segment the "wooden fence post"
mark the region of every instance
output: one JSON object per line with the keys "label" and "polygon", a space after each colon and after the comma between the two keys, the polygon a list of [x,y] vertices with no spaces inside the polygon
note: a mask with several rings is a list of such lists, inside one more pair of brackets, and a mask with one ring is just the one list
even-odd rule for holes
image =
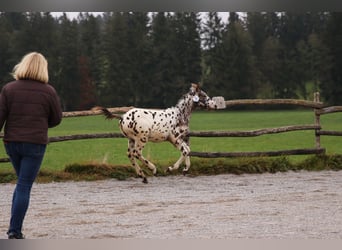
{"label": "wooden fence post", "polygon": [[[314,109],[315,117],[315,125],[319,127],[319,128],[315,129],[315,141],[316,149],[320,149],[321,148],[320,139],[320,132],[319,134],[320,129],[320,109],[316,108]],[[314,95],[314,102],[320,102],[320,94],[319,92],[315,92]]]}

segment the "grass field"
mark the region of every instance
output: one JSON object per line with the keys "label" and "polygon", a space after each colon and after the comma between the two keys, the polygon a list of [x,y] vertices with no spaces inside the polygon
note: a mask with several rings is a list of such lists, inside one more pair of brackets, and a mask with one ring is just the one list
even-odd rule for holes
{"label": "grass field", "polygon": [[[310,111],[287,111],[283,110],[273,111],[224,111],[208,111],[194,112],[191,118],[190,127],[191,131],[197,131],[252,130],[264,128],[270,128],[291,125],[314,124],[314,113]],[[51,171],[63,171],[68,164],[82,164],[90,163],[95,164],[106,163],[116,165],[130,165],[126,155],[127,145],[127,139],[98,139],[80,140],[52,143],[48,145],[47,150],[42,166],[42,170]],[[216,152],[259,151],[306,148],[315,148],[314,130],[300,131],[246,138],[191,138],[191,151]],[[119,132],[117,120],[109,121],[102,116],[89,116],[87,117],[64,118],[61,124],[57,127],[49,130],[49,136],[96,133]],[[158,166],[164,169],[178,159],[180,153],[168,142],[161,143],[147,143],[143,153]],[[327,149],[327,154],[342,154],[342,137],[321,136],[321,146]],[[321,123],[324,130],[342,130],[342,113],[333,113],[321,117]],[[0,173],[13,170],[9,163],[0,163]],[[304,159],[308,156],[291,156],[287,159],[296,162]],[[0,158],[7,157],[1,143],[0,148]],[[192,162],[200,161],[193,157]]]}

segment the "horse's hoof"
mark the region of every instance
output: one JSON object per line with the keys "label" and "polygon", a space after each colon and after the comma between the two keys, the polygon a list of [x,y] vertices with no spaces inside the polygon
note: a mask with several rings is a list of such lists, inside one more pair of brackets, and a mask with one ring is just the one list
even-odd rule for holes
{"label": "horse's hoof", "polygon": [[168,167],[165,171],[165,173],[170,173],[171,171],[171,167]]}
{"label": "horse's hoof", "polygon": [[188,170],[183,170],[183,176],[187,175],[188,174]]}
{"label": "horse's hoof", "polygon": [[147,178],[145,177],[143,177],[143,181],[142,182],[146,184],[148,183]]}

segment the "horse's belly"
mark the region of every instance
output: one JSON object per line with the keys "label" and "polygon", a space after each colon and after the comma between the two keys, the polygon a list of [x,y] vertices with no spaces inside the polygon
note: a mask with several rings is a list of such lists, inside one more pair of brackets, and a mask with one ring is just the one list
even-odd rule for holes
{"label": "horse's belly", "polygon": [[124,135],[134,140],[139,139],[146,142],[149,141],[155,142],[159,142],[164,141],[168,139],[175,122],[174,120],[174,116],[163,111],[153,110],[133,109],[125,114],[120,124],[120,127]]}
{"label": "horse's belly", "polygon": [[164,141],[168,139],[170,131],[170,128],[167,126],[158,127],[160,126],[154,126],[151,124],[146,124],[145,120],[144,122],[136,124],[132,123],[121,124],[121,130],[124,135],[129,138],[134,139],[139,139],[145,138],[144,141],[159,142]]}
{"label": "horse's belly", "polygon": [[149,141],[155,142],[159,142],[167,140],[168,136],[168,133],[158,132],[151,132],[149,136]]}

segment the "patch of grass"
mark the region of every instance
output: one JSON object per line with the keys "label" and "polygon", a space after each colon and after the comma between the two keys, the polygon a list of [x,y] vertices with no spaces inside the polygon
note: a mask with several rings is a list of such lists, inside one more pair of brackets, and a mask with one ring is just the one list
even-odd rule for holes
{"label": "patch of grass", "polygon": [[116,165],[103,164],[93,163],[87,163],[83,164],[76,163],[72,164],[68,164],[63,171],[77,177],[77,179],[84,179],[84,177],[91,179],[98,180],[96,179],[114,178],[120,180],[125,180],[128,178],[135,176],[135,171],[132,167],[128,166]]}
{"label": "patch of grass", "polygon": [[40,170],[39,175],[38,173],[37,179],[36,181],[40,183],[56,182],[73,181],[75,180],[74,176],[71,175],[62,171],[54,171],[44,170]]}
{"label": "patch of grass", "polygon": [[0,183],[11,183],[15,181],[16,180],[16,176],[15,174],[13,170],[13,172],[9,171],[3,171],[5,172],[0,172]]}
{"label": "patch of grass", "polygon": [[334,170],[339,171],[337,170],[342,170],[342,155],[327,155],[321,154],[323,155],[317,155],[306,159],[300,164],[299,164],[302,169],[307,170],[315,171],[328,170]]}
{"label": "patch of grass", "polygon": [[[311,156],[300,162],[292,163],[288,157],[267,157],[245,158],[228,159],[224,158],[214,159],[193,159],[191,167],[188,174],[192,176],[227,174],[257,174],[304,170],[309,171],[336,170],[334,171],[342,170],[342,155],[323,155]],[[78,163],[68,164],[63,171],[51,171],[41,170],[36,182],[65,181],[89,181],[113,178],[119,180],[125,180],[129,178],[137,177],[134,169],[128,165],[114,165],[92,162],[86,163]],[[0,183],[14,182],[16,179],[14,172],[4,172],[0,174]],[[178,175],[182,175],[182,167],[177,171],[166,174],[164,168],[158,165],[158,171],[157,176]],[[152,173],[144,168],[146,176],[151,176]]]}
{"label": "patch of grass", "polygon": [[297,167],[292,163],[291,163],[287,157],[281,157],[273,158],[261,157],[259,158],[240,158],[232,160],[230,159],[216,159],[208,161],[207,160],[195,163],[193,165],[191,168],[191,173],[196,175],[200,175],[231,174],[252,174],[267,173],[283,172],[291,170],[297,170]]}

